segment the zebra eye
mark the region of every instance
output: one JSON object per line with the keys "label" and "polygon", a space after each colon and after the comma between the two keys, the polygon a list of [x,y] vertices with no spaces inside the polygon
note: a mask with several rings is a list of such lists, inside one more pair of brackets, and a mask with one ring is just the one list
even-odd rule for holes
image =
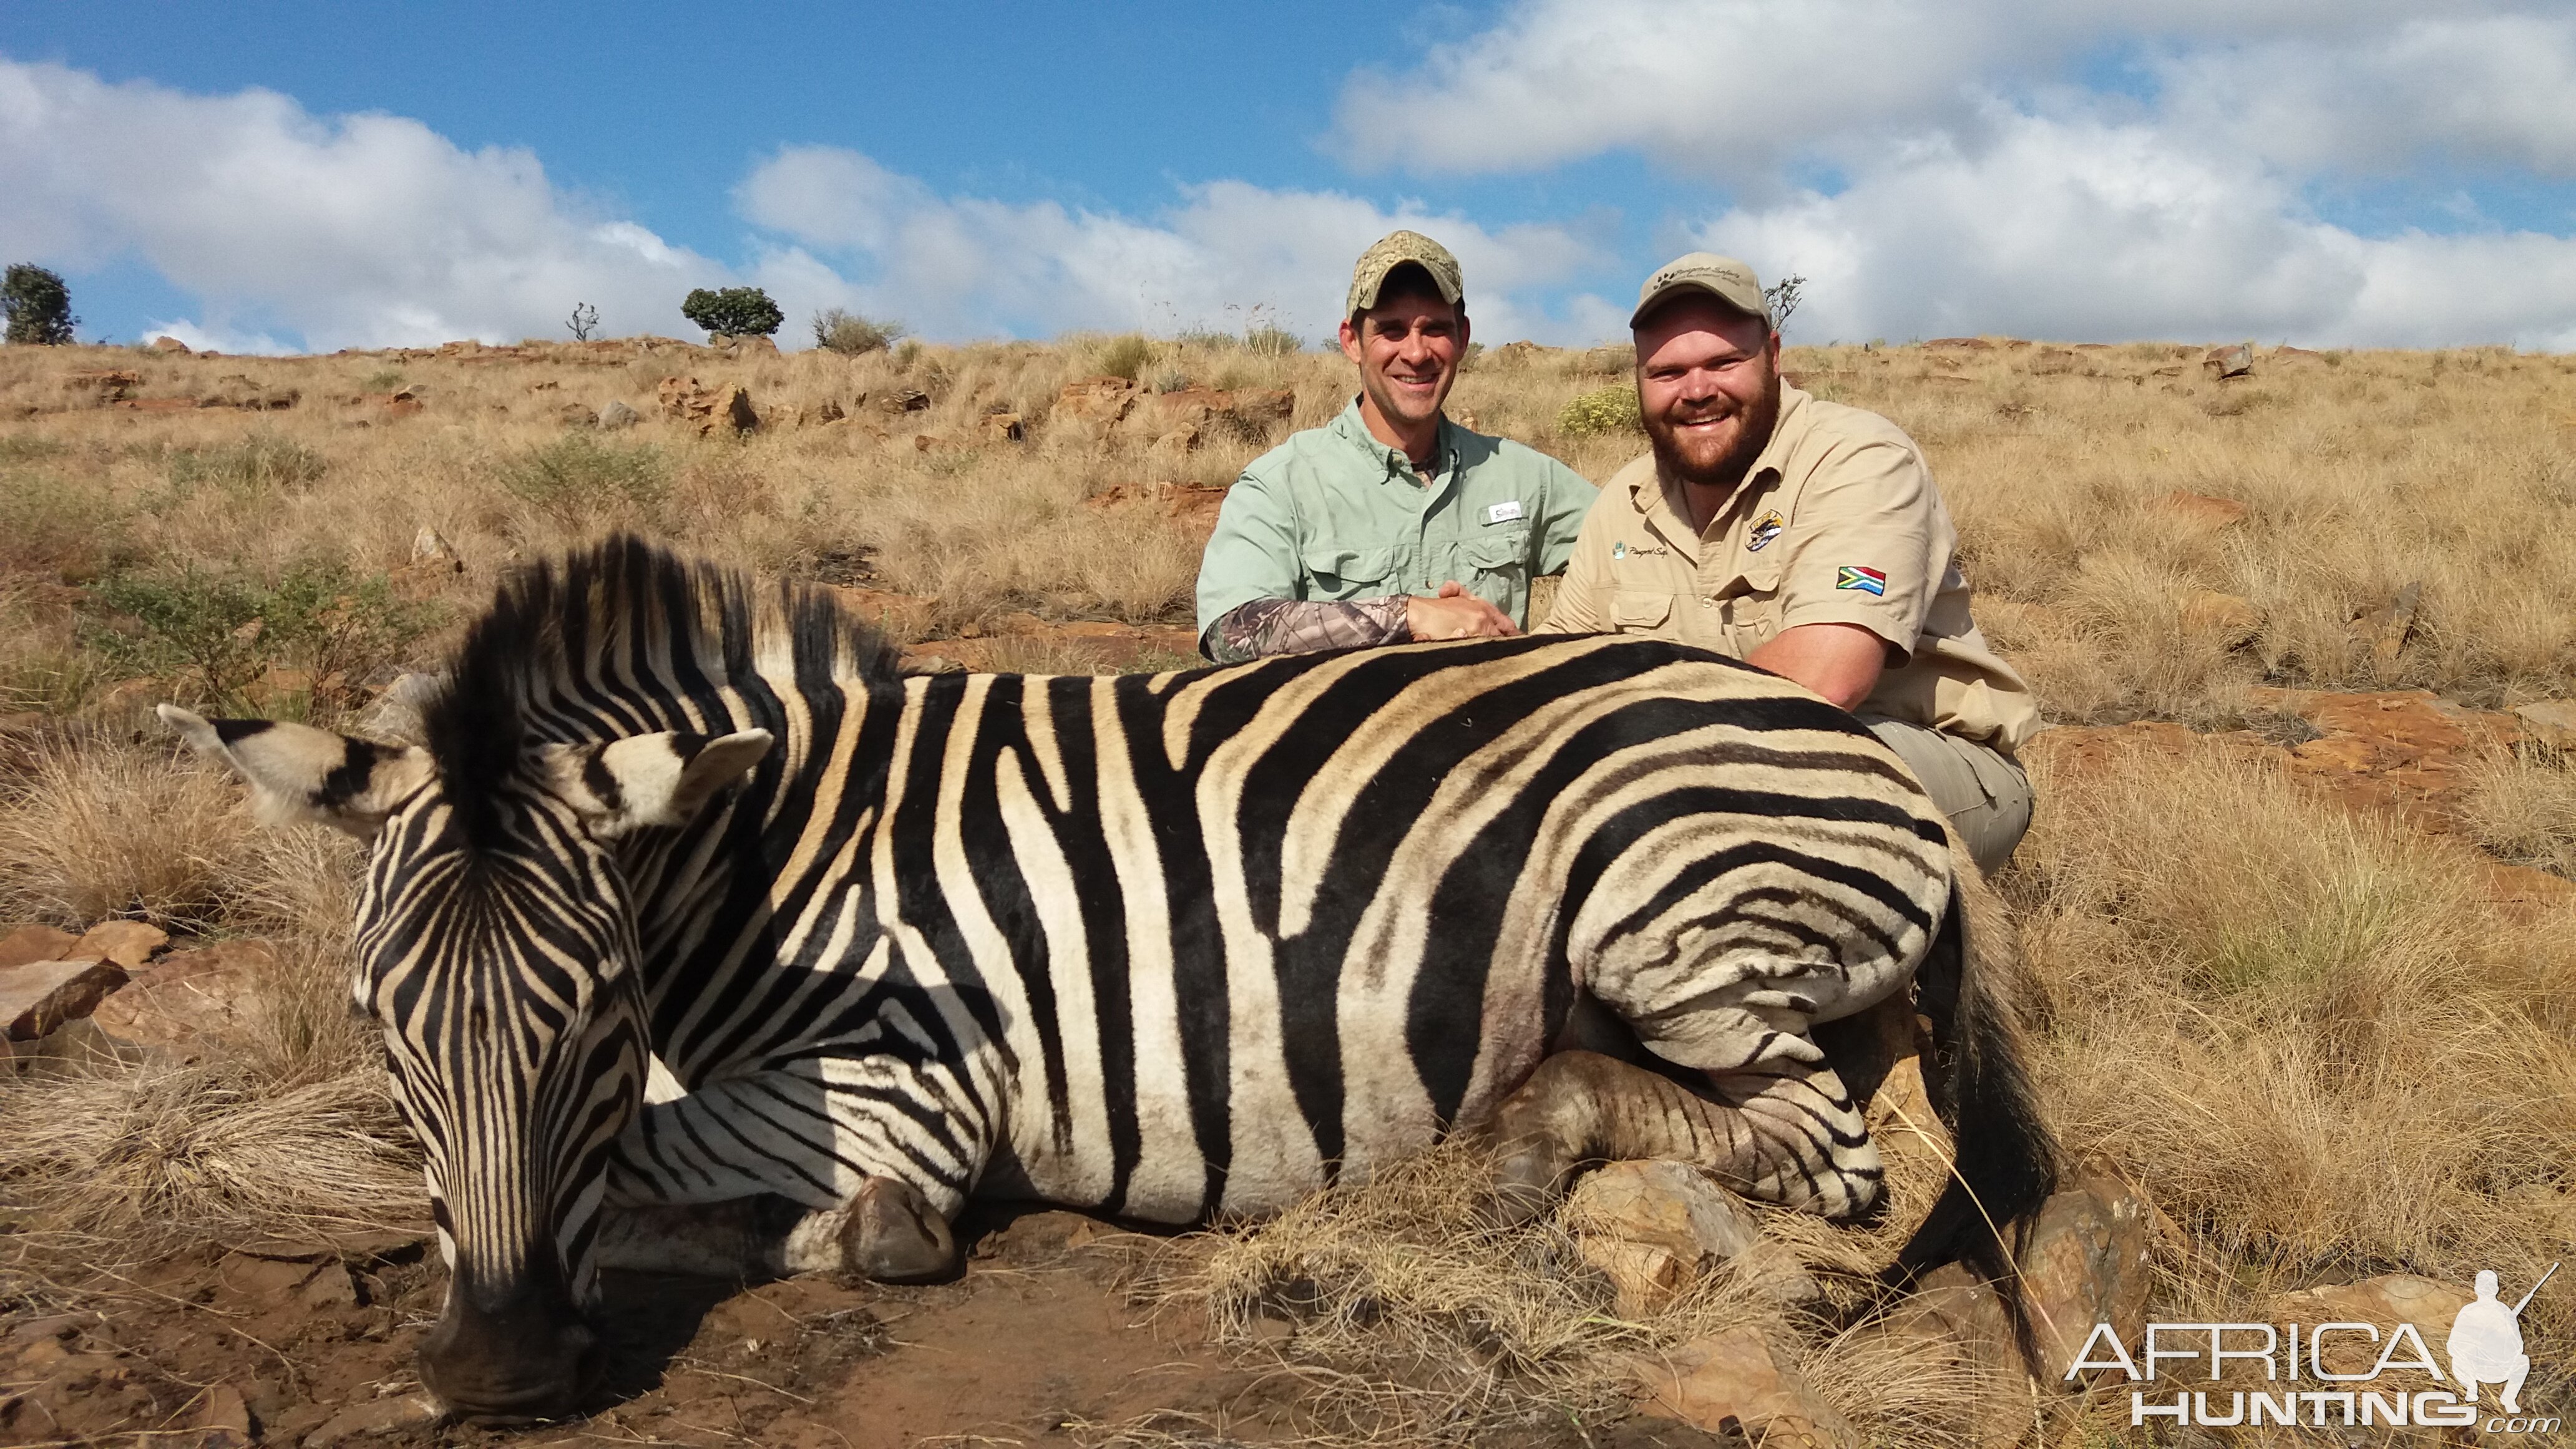
{"label": "zebra eye", "polygon": [[366,1001],[354,995],[348,999],[347,1006],[349,1016],[355,1020],[363,1021],[371,1019],[372,1013]]}

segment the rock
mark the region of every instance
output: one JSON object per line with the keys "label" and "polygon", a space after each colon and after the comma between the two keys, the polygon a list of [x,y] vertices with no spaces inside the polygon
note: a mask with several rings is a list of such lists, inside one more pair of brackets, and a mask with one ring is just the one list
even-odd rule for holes
{"label": "rock", "polygon": [[1712,1434],[1735,1435],[1767,1449],[1832,1449],[1857,1440],[1851,1425],[1816,1393],[1794,1366],[1758,1329],[1740,1325],[1674,1349],[1666,1360],[1641,1371],[1643,1412],[1675,1419]]}
{"label": "rock", "polygon": [[422,525],[416,532],[410,551],[410,564],[424,566],[438,572],[464,572],[465,564],[451,543],[434,526]]}
{"label": "rock", "polygon": [[2034,1366],[2042,1383],[2059,1384],[2097,1324],[2108,1324],[2123,1343],[2136,1348],[2145,1327],[2152,1233],[2147,1203],[2121,1180],[2096,1176],[2051,1196],[2025,1225],[2018,1259],[2022,1270],[2022,1292],[2038,1362]]}
{"label": "rock", "polygon": [[2254,350],[2250,343],[2212,348],[2203,356],[2202,365],[2212,378],[2220,380],[2250,375],[2254,366]]}
{"label": "rock", "polygon": [[1528,365],[1554,350],[1528,340],[1520,340],[1504,344],[1483,355],[1479,360],[1483,365],[1500,368],[1514,368]]}
{"label": "rock", "polygon": [[1083,441],[1098,442],[1133,410],[1139,390],[1134,382],[1104,375],[1072,383],[1063,388],[1050,411],[1050,428]]}
{"label": "rock", "polygon": [[1728,1261],[1728,1268],[1745,1289],[1765,1301],[1786,1308],[1807,1308],[1824,1302],[1824,1289],[1793,1250],[1783,1242],[1760,1241]]}
{"label": "rock", "polygon": [[1024,422],[1019,415],[1012,413],[994,413],[985,415],[982,424],[987,440],[991,442],[1021,442],[1025,436]]}
{"label": "rock", "polygon": [[1956,1383],[1961,1394],[1971,1401],[1960,1408],[1974,1443],[1983,1446],[2018,1445],[2032,1428],[2029,1373],[2015,1340],[2009,1311],[1996,1290],[1956,1263],[1937,1268],[1921,1279],[1915,1292],[1899,1302],[1884,1320],[1854,1331],[1855,1347],[1884,1346],[1898,1359]]}
{"label": "rock", "polygon": [[1243,389],[1235,391],[1229,413],[1232,419],[1248,428],[1266,430],[1271,424],[1289,422],[1295,410],[1295,395],[1292,389]]}
{"label": "rock", "polygon": [[929,409],[933,402],[927,393],[918,388],[895,388],[875,397],[875,406],[881,412],[891,417]]}
{"label": "rock", "polygon": [[324,1311],[358,1307],[360,1301],[354,1278],[348,1269],[336,1261],[323,1267],[308,1280],[297,1295],[298,1301],[307,1308]]}
{"label": "rock", "polygon": [[[2535,743],[2552,750],[2576,752],[2576,699],[2550,699],[2520,706],[2514,712],[2529,738]],[[0,941],[0,959],[5,959],[6,943]]]}
{"label": "rock", "polygon": [[2195,590],[2185,597],[2180,610],[2180,621],[2187,632],[2219,636],[2231,646],[2250,640],[2259,633],[2264,621],[2261,612],[2250,600],[2238,595],[2208,590]]}
{"label": "rock", "polygon": [[563,426],[583,429],[594,428],[598,425],[598,415],[586,405],[576,401],[567,401],[557,409],[557,419]]}
{"label": "rock", "polygon": [[1937,347],[1967,350],[1989,350],[1995,345],[1986,339],[1979,337],[1946,337],[1931,340],[1922,345],[1929,347]]}
{"label": "rock", "polygon": [[[1560,1221],[1575,1233],[1584,1260],[1609,1278],[1617,1292],[1621,1312],[1633,1317],[1661,1308],[1713,1263],[1733,1259],[1757,1244],[1758,1232],[1749,1213],[1703,1169],[1670,1160],[1611,1163],[1581,1180],[1560,1211]],[[1799,1291],[1784,1281],[1782,1291]]]}
{"label": "rock", "polygon": [[618,430],[635,426],[642,419],[635,409],[622,400],[612,400],[599,410],[596,423],[602,430]]}
{"label": "rock", "polygon": [[2184,490],[2176,489],[2160,496],[2156,501],[2164,509],[2190,522],[2214,530],[2242,522],[2250,512],[2248,505],[2234,500],[2213,497]]}
{"label": "rock", "polygon": [[2412,1275],[2392,1274],[2343,1285],[2328,1286],[2276,1295],[2260,1311],[2265,1322],[2310,1325],[2332,1322],[2370,1323],[2381,1330],[2377,1342],[2360,1333],[2329,1336],[2317,1346],[2325,1367],[2334,1373],[2364,1373],[2373,1367],[2398,1323],[2411,1323],[2437,1361],[2448,1365],[2444,1346],[2454,1317],[2475,1295],[2468,1289]]}
{"label": "rock", "polygon": [[759,419],[747,391],[738,384],[702,385],[693,377],[673,377],[663,379],[657,389],[657,405],[666,416],[696,428],[700,436],[710,436],[720,431],[745,432],[759,427]]}
{"label": "rock", "polygon": [[85,393],[93,403],[101,405],[126,399],[140,388],[140,374],[132,370],[110,369],[78,371],[65,376],[62,383],[64,391]]}
{"label": "rock", "polygon": [[2393,672],[2404,647],[2411,639],[2422,589],[2420,580],[2405,585],[2389,604],[2357,616],[2351,627],[2355,637],[2369,646],[2379,675],[2384,678]]}
{"label": "rock", "polygon": [[228,1384],[218,1384],[204,1391],[185,1411],[176,1434],[153,1434],[150,1439],[157,1449],[248,1449],[256,1442],[250,1412],[240,1391]]}
{"label": "rock", "polygon": [[111,920],[95,926],[77,940],[62,959],[69,960],[106,960],[132,972],[168,943],[168,933],[147,923],[127,920]]}
{"label": "rock", "polygon": [[100,1004],[90,1019],[117,1040],[141,1046],[185,1053],[206,1040],[241,1036],[251,1023],[251,1000],[258,980],[275,978],[280,968],[271,946],[261,940],[237,940],[163,957],[135,972],[126,987]]}
{"label": "rock", "polygon": [[1193,426],[1174,430],[1157,437],[1148,449],[1149,460],[1165,464],[1177,464],[1199,447],[1201,439],[1200,429]]}
{"label": "rock", "polygon": [[68,1022],[88,1016],[99,1003],[126,982],[126,970],[111,961],[94,960],[33,962],[0,970],[0,1035],[11,1041],[32,1041],[46,1036]]}
{"label": "rock", "polygon": [[357,1403],[341,1409],[303,1439],[303,1449],[327,1449],[358,1437],[426,1427],[438,1421],[442,1412],[435,1400],[423,1392]]}
{"label": "rock", "polygon": [[187,344],[172,336],[162,335],[154,337],[150,344],[151,350],[157,353],[180,355],[190,355],[192,350]]}
{"label": "rock", "polygon": [[80,939],[74,934],[43,925],[26,925],[0,937],[0,970],[39,961],[70,959],[70,948]]}

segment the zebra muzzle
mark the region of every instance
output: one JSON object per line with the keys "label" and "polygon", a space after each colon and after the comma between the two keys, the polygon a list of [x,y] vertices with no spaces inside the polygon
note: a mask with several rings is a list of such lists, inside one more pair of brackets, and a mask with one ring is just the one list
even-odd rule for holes
{"label": "zebra muzzle", "polygon": [[555,1273],[530,1273],[505,1286],[480,1284],[461,1267],[439,1322],[422,1346],[419,1356],[422,1383],[456,1416],[489,1422],[546,1419],[572,1412],[597,1382],[604,1367],[598,1336],[578,1312]]}

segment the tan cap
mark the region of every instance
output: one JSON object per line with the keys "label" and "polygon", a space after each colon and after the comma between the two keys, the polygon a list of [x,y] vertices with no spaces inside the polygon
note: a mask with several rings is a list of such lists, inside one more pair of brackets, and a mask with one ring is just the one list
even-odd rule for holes
{"label": "tan cap", "polygon": [[1632,314],[1631,328],[1638,326],[1652,310],[1680,294],[1693,291],[1704,293],[1735,309],[1771,323],[1766,296],[1753,268],[1740,261],[1706,252],[1693,252],[1678,258],[1657,269],[1641,287],[1637,306]]}
{"label": "tan cap", "polygon": [[1361,255],[1355,267],[1344,313],[1345,319],[1375,306],[1386,277],[1399,266],[1410,264],[1421,266],[1428,274],[1444,299],[1458,304],[1463,298],[1463,278],[1459,262],[1443,245],[1412,230],[1398,230],[1377,241]]}

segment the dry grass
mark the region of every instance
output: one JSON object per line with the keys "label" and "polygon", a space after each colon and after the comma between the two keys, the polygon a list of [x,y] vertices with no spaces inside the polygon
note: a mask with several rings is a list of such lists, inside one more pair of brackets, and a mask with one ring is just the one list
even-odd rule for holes
{"label": "dry grass", "polygon": [[2469,829],[2481,845],[2506,859],[2576,879],[2576,762],[2556,751],[2524,750],[2476,762],[2472,767],[2465,813]]}
{"label": "dry grass", "polygon": [[[1728,1269],[1711,1274],[1659,1310],[1623,1317],[1609,1280],[1583,1260],[1575,1233],[1555,1221],[1507,1231],[1480,1227],[1491,1164],[1481,1147],[1461,1142],[1401,1165],[1370,1182],[1327,1190],[1268,1222],[1181,1244],[1144,1280],[1147,1297],[1212,1322],[1220,1340],[1260,1353],[1263,1320],[1294,1322],[1293,1338],[1267,1350],[1296,1407],[1301,1442],[1319,1445],[1481,1444],[1517,1428],[1609,1422],[1629,1412],[1642,1371],[1690,1341],[1727,1328],[1753,1327],[1795,1356],[1821,1393],[1874,1443],[1936,1446],[1967,1441],[1963,1407],[1974,1397],[1960,1370],[1903,1360],[1864,1336],[1833,1333],[1821,1319],[1771,1300],[1756,1283]],[[1877,1232],[1818,1232],[1811,1219],[1766,1213],[1765,1235],[1797,1252],[1849,1304],[1864,1292],[1857,1278],[1891,1259],[1909,1208],[1916,1219],[1938,1187],[1938,1164],[1923,1152],[1899,1158],[1893,1184],[1899,1208]]]}
{"label": "dry grass", "polygon": [[74,928],[114,916],[133,916],[184,929],[211,925],[224,914],[229,863],[249,849],[254,827],[239,808],[238,789],[229,778],[163,741],[141,746],[96,738],[78,747],[59,742],[40,749],[25,775],[0,788],[0,919],[44,921]]}
{"label": "dry grass", "polygon": [[[251,1044],[221,1065],[0,1084],[0,1194],[84,1242],[163,1225],[290,1225],[418,1211],[418,1189],[367,1042],[342,1011],[353,846],[322,833],[251,834],[228,786],[129,733],[180,678],[125,679],[101,633],[135,626],[99,603],[114,580],[215,567],[271,582],[319,561],[461,620],[509,564],[626,525],[753,568],[929,597],[913,628],[932,641],[1022,610],[1053,620],[1187,621],[1197,545],[1153,503],[1103,505],[1118,485],[1224,482],[1287,428],[1329,419],[1352,389],[1342,360],[1189,340],[1081,338],[1035,343],[728,359],[674,350],[236,360],[70,349],[0,350],[0,713],[39,716],[38,732],[0,730],[0,921],[134,914],[283,944]],[[2576,875],[2576,768],[2536,753],[2481,764],[2455,839],[2344,811],[2254,767],[2141,754],[2084,775],[2052,770],[2039,752],[2040,821],[2002,884],[2055,1009],[2037,1038],[2044,1094],[2070,1147],[2142,1187],[2179,1228],[2158,1256],[2159,1304],[2184,1318],[2242,1313],[2274,1289],[2404,1268],[2460,1283],[2481,1266],[2520,1280],[2576,1245],[2576,918],[2494,910],[2477,850]],[[2576,361],[2488,351],[2265,358],[2253,380],[2211,382],[2183,347],[1996,345],[1792,350],[1787,364],[1816,395],[1883,411],[1924,443],[1959,525],[1983,625],[2059,721],[2237,722],[2249,684],[2423,688],[2487,707],[2576,689]],[[1718,1325],[1753,1321],[1794,1341],[1836,1403],[1884,1443],[1939,1442],[1960,1392],[1718,1280],[1648,1321],[1621,1320],[1562,1230],[1474,1231],[1468,1159],[1451,1153],[1222,1237],[1155,1285],[1296,1380],[1308,1431],[1326,1441],[1470,1441],[1543,1416],[1596,1416],[1622,1403],[1636,1358]],[[1454,410],[1603,479],[1643,447],[1625,428],[1563,433],[1568,402],[1619,381],[1621,355],[1491,350],[1464,374]],[[1294,420],[1257,438],[1213,430],[1194,453],[1158,458],[1141,435],[1092,442],[1048,416],[1063,384],[1111,366],[1156,387],[1291,388]],[[775,425],[740,441],[704,441],[656,420],[624,435],[566,435],[556,409],[621,400],[650,417],[659,379],[742,381]],[[199,394],[232,372],[304,394],[288,412],[63,410],[69,367],[134,367],[146,398]],[[1851,1309],[1888,1238],[1773,1214],[1765,1223]],[[1111,655],[1076,638],[1021,634],[976,640],[996,666],[1035,671],[1101,670]],[[2352,621],[2421,582],[2414,635],[2384,664]],[[2531,1308],[2545,1363],[2567,1362],[2576,1320],[2553,1290]],[[1891,1226],[1928,1201],[1938,1167],[1902,1158]],[[436,633],[356,663],[358,686],[436,654]],[[421,526],[458,546],[462,574],[408,565]],[[2234,523],[2170,505],[2177,490],[2245,504]],[[1256,1314],[1297,1320],[1285,1349],[1255,1345]],[[419,415],[339,397],[416,388]],[[990,410],[1021,416],[1028,440],[1002,442],[981,423]],[[2067,1432],[2113,1442],[2123,1426],[2083,1417]],[[1176,1432],[1127,1425],[1114,1442],[1174,1442]],[[830,402],[850,423],[788,427]]]}

